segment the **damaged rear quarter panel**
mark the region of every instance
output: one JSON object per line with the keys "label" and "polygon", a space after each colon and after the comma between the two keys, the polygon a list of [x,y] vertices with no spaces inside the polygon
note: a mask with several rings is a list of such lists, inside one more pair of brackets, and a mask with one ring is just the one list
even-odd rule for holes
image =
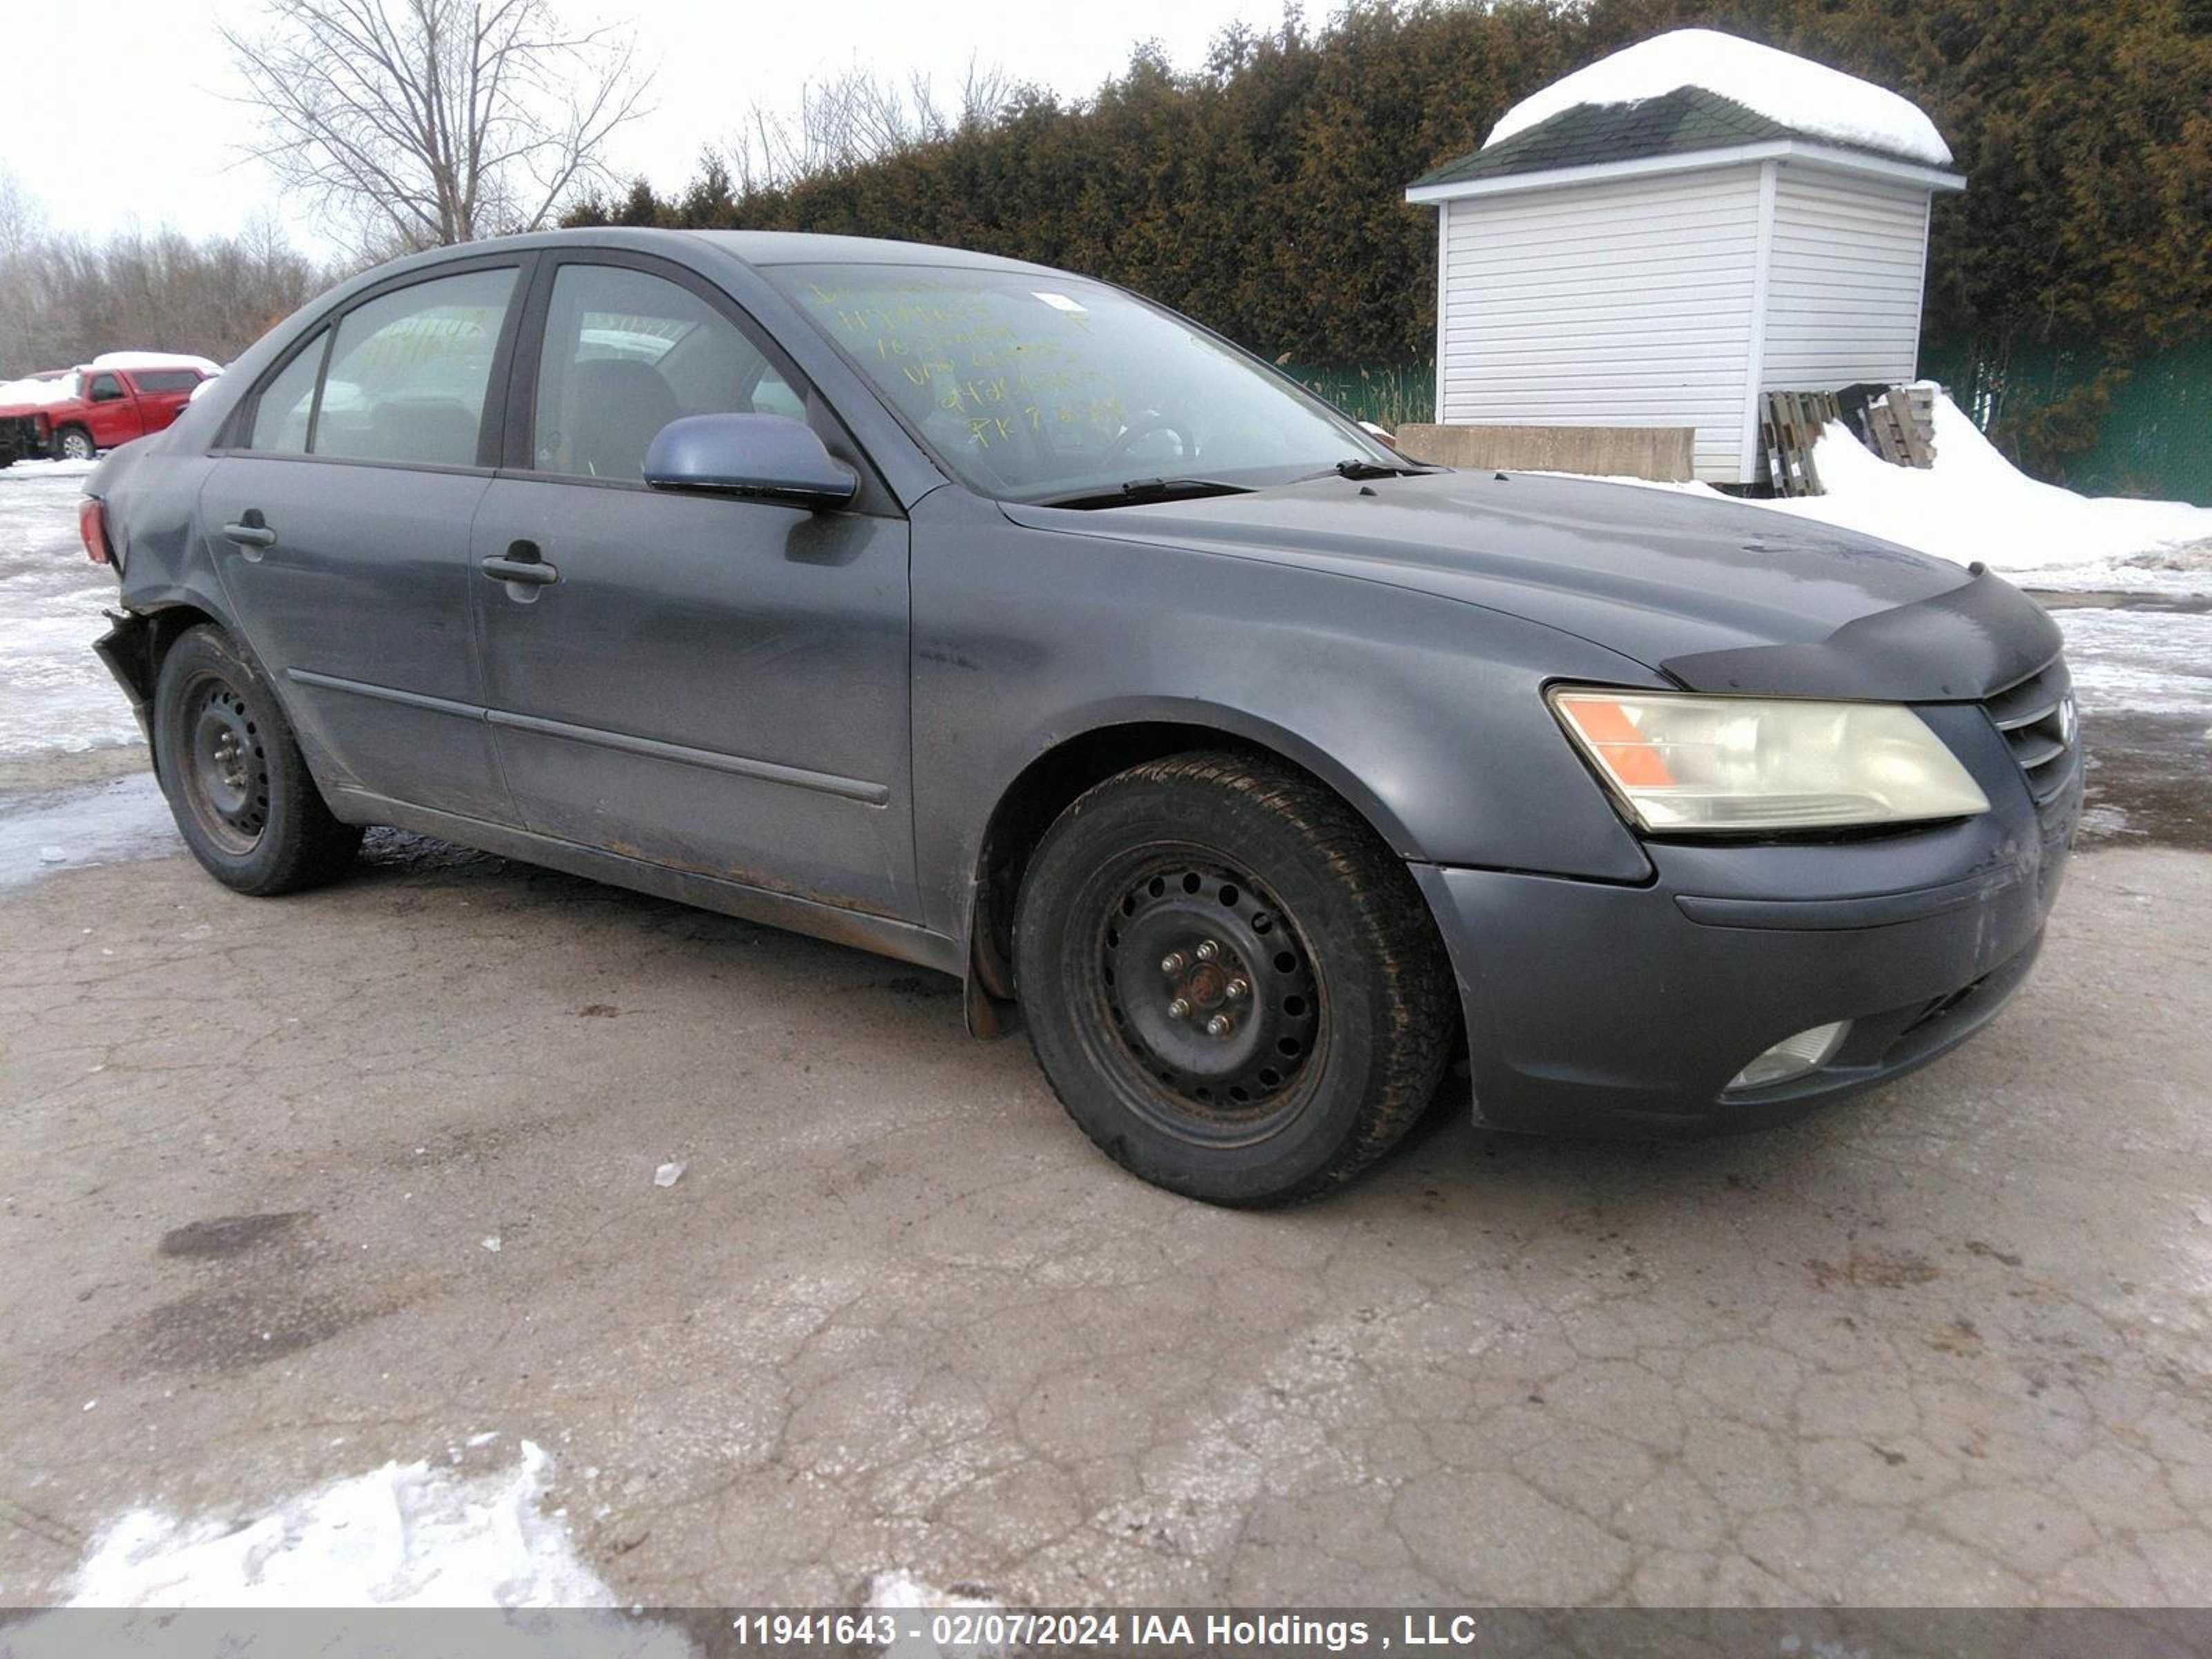
{"label": "damaged rear quarter panel", "polygon": [[116,625],[94,646],[131,702],[150,746],[151,704],[161,653],[176,633],[204,614],[236,632],[212,556],[196,531],[196,508],[199,492],[213,463],[171,436],[170,431],[112,451],[86,478],[86,493],[104,501],[124,610],[109,613]]}

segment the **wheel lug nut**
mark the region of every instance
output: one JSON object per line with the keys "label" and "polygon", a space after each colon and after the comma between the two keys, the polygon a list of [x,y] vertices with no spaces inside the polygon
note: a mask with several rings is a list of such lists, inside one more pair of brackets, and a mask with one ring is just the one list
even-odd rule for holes
{"label": "wheel lug nut", "polygon": [[1209,1020],[1206,1028],[1207,1034],[1218,1039],[1228,1037],[1234,1031],[1234,1021],[1226,1014],[1217,1014]]}
{"label": "wheel lug nut", "polygon": [[1241,1000],[1247,995],[1249,988],[1247,981],[1240,977],[1230,981],[1224,988],[1224,997],[1231,1001]]}
{"label": "wheel lug nut", "polygon": [[1180,951],[1174,951],[1164,957],[1160,964],[1162,974],[1172,975],[1182,972],[1188,964],[1186,957]]}
{"label": "wheel lug nut", "polygon": [[1192,1005],[1187,999],[1177,997],[1169,1004],[1168,1012],[1170,1018],[1178,1020],[1188,1019],[1193,1012]]}
{"label": "wheel lug nut", "polygon": [[1219,954],[1219,946],[1215,941],[1207,940],[1201,943],[1196,947],[1195,953],[1199,960],[1205,962],[1212,962]]}

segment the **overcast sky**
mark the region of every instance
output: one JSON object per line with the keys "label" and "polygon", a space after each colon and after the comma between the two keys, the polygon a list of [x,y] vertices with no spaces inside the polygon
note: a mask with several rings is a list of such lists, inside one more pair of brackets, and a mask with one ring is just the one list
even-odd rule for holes
{"label": "overcast sky", "polygon": [[[237,85],[216,25],[252,21],[256,0],[108,0],[82,7],[31,0],[6,27],[8,70],[0,81],[0,163],[37,198],[57,228],[100,234],[129,225],[173,225],[195,235],[237,230],[256,212],[276,210],[303,243],[313,233],[302,210],[283,203],[258,167],[240,160],[240,148],[253,136],[248,112],[228,100]],[[1122,68],[1137,41],[1156,40],[1180,69],[1196,65],[1214,34],[1234,20],[1271,27],[1282,17],[1282,0],[1118,0],[1107,6],[1075,6],[1054,0],[807,0],[802,6],[750,0],[636,6],[634,23],[646,57],[658,64],[653,114],[620,137],[613,160],[625,175],[641,171],[664,190],[688,182],[702,146],[724,139],[753,103],[792,106],[802,80],[859,64],[897,79],[922,70],[950,100],[971,59],[1078,97]],[[629,9],[578,3],[567,15],[623,21]]]}

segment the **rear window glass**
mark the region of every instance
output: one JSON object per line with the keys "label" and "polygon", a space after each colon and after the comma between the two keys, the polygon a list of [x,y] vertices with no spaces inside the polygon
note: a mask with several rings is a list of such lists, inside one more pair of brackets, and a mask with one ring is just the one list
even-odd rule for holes
{"label": "rear window glass", "polygon": [[132,377],[141,392],[170,392],[189,390],[198,385],[202,377],[198,372],[188,369],[134,371]]}
{"label": "rear window glass", "polygon": [[416,283],[366,301],[340,319],[313,424],[313,452],[319,456],[453,466],[475,465],[491,366],[516,273],[512,268],[474,272]]}
{"label": "rear window glass", "polygon": [[297,354],[260,393],[247,446],[254,450],[278,453],[301,453],[307,451],[317,377],[329,336],[326,330]]}

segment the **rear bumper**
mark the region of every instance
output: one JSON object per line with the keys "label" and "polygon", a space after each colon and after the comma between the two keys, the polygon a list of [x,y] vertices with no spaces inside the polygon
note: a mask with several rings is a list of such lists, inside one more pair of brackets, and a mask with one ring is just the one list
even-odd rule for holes
{"label": "rear bumper", "polygon": [[112,625],[108,633],[94,641],[92,647],[127,697],[142,733],[150,749],[152,743],[151,708],[155,666],[152,654],[153,627],[145,617],[111,611],[105,613]]}
{"label": "rear bumper", "polygon": [[[1770,1126],[1899,1075],[1944,1053],[1986,1024],[2027,978],[2039,949],[2080,812],[2079,764],[2070,784],[2039,812],[2017,776],[1988,769],[1991,813],[1919,833],[1826,845],[1648,846],[1656,879],[1634,887],[1524,873],[1414,866],[1457,972],[1467,1023],[1477,1121],[1501,1127],[1564,1133],[1693,1133]],[[1729,1091],[1727,1085],[1753,1056],[1792,1034],[1840,1018],[1854,1022],[1842,1048],[1817,1072],[1761,1091]]]}

